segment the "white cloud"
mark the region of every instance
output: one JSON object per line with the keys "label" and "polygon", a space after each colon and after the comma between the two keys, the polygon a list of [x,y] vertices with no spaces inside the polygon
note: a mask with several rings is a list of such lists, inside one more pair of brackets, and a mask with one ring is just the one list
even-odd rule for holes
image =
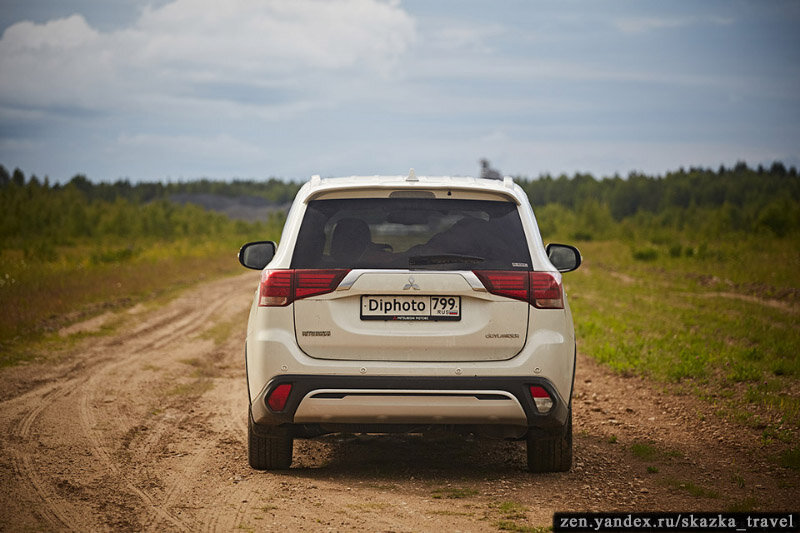
{"label": "white cloud", "polygon": [[73,49],[97,40],[100,35],[90,27],[82,16],[76,14],[67,18],[51,21],[41,25],[37,25],[27,20],[13,25],[6,29],[3,35],[3,44],[8,47],[8,52],[16,52],[23,53],[27,51],[58,48],[65,49]]}
{"label": "white cloud", "polygon": [[[26,107],[74,107],[117,112],[121,109],[144,107],[155,99],[168,102],[182,99],[195,83],[231,82],[248,84],[301,86],[314,80],[314,72],[321,70],[371,78],[388,76],[395,62],[415,39],[415,22],[397,5],[376,0],[269,0],[177,0],[161,7],[145,9],[136,24],[123,30],[104,33],[93,29],[80,14],[42,24],[21,22],[8,27],[0,40],[0,98],[2,104]],[[215,100],[214,95],[206,94],[206,100]]]}
{"label": "white cloud", "polygon": [[392,60],[405,49],[414,31],[413,21],[402,10],[387,4],[371,0],[341,0],[331,1],[309,0],[293,1],[229,0],[222,2],[211,0],[178,0],[159,9],[146,10],[135,30],[148,38],[142,54],[147,60],[155,59],[164,64],[188,64],[200,67],[228,70],[232,67],[242,73],[269,73],[278,67],[288,70],[303,68],[341,68],[365,63],[374,68]]}
{"label": "white cloud", "polygon": [[446,24],[442,24],[431,30],[426,37],[426,44],[434,50],[441,50],[455,53],[478,54],[486,54],[493,51],[495,41],[508,31],[505,27],[499,24],[475,24],[455,23],[449,20]]}
{"label": "white cloud", "polygon": [[27,107],[70,106],[84,107],[94,99],[88,95],[94,93],[97,86],[109,80],[103,69],[103,37],[91,28],[80,15],[73,16],[39,25],[28,22],[21,22],[6,29],[0,42],[0,72],[4,72],[0,80],[0,97],[5,105],[20,105]]}

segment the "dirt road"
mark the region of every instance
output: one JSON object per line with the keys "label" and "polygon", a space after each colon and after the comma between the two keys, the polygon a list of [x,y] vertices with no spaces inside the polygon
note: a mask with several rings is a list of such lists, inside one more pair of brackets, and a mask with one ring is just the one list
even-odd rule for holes
{"label": "dirt road", "polygon": [[258,275],[252,273],[200,285],[159,309],[136,308],[73,328],[91,330],[104,321],[120,323],[112,336],[87,336],[58,360],[6,369],[0,374],[0,529],[8,531],[48,530],[197,531],[470,531],[527,530],[550,525],[554,510],[784,510],[798,507],[800,489],[797,475],[764,458],[756,430],[725,426],[698,399],[671,395],[638,379],[617,377],[580,355],[574,403],[575,465],[567,474],[532,475],[525,471],[524,444],[450,436],[445,434],[393,436],[333,436],[295,443],[295,464],[289,472],[269,473],[251,471],[246,462],[246,397],[242,348],[246,315]]}

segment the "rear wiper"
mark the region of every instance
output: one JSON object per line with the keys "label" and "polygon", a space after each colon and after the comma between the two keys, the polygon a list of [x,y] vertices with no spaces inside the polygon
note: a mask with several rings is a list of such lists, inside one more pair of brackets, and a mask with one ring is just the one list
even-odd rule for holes
{"label": "rear wiper", "polygon": [[409,259],[409,267],[428,265],[440,265],[458,263],[475,264],[483,262],[485,259],[481,257],[455,254],[440,254],[438,255],[425,255],[411,256]]}

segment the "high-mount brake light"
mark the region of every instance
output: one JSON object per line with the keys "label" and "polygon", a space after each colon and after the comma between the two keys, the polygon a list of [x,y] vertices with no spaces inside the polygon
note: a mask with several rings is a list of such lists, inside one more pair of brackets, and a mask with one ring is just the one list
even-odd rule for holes
{"label": "high-mount brake light", "polygon": [[549,412],[552,408],[553,404],[553,400],[545,389],[540,386],[530,386],[530,393],[536,405],[537,410],[541,413]]}
{"label": "high-mount brake light", "polygon": [[259,307],[286,306],[296,300],[333,292],[338,286],[349,271],[341,269],[317,270],[296,269],[298,270],[265,270],[262,274],[259,296]]}
{"label": "high-mount brake light", "polygon": [[274,411],[282,411],[285,407],[292,389],[292,385],[284,383],[279,385],[272,390],[266,400],[268,407]]}
{"label": "high-mount brake light", "polygon": [[527,302],[537,308],[544,309],[563,309],[563,293],[560,273],[555,272],[501,271],[473,271],[490,293]]}

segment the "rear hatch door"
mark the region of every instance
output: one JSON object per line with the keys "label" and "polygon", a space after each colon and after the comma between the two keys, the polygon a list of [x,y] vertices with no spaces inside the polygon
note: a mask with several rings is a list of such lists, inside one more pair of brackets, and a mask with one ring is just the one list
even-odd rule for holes
{"label": "rear hatch door", "polygon": [[326,295],[294,301],[294,310],[297,341],[303,351],[314,358],[342,360],[389,361],[484,361],[509,359],[519,353],[525,343],[527,332],[529,305],[525,302],[493,295],[484,290],[472,272],[423,272],[353,271],[343,283],[342,289]]}

